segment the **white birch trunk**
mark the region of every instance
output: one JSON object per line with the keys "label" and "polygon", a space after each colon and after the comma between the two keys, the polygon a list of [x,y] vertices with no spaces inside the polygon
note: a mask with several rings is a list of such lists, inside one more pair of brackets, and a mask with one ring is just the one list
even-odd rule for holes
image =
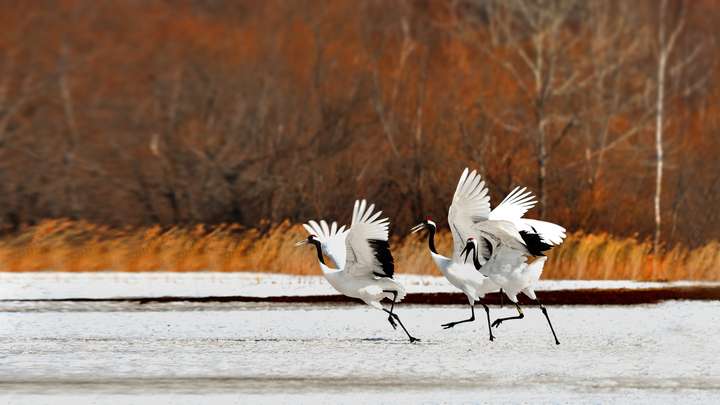
{"label": "white birch trunk", "polygon": [[678,36],[682,30],[684,25],[684,14],[676,24],[669,38],[667,37],[665,24],[667,5],[667,0],[663,0],[660,4],[658,27],[658,58],[657,81],[656,116],[655,131],[656,165],[656,171],[654,205],[654,218],[655,226],[653,244],[653,277],[657,271],[657,259],[660,249],[662,225],[661,200],[663,176],[664,151],[663,140],[665,87],[667,64],[670,53],[671,53]]}
{"label": "white birch trunk", "polygon": [[654,204],[654,218],[655,224],[653,252],[656,256],[659,252],[659,248],[661,237],[661,227],[662,223],[661,206],[662,181],[663,177],[663,133],[664,111],[664,97],[665,71],[667,56],[661,51],[658,66],[658,85],[656,105],[656,126],[655,130],[656,162],[656,174]]}

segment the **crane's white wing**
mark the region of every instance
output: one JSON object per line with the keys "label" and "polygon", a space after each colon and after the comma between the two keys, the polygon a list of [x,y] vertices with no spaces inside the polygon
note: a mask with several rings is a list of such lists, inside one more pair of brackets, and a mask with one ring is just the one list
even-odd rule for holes
{"label": "crane's white wing", "polygon": [[532,231],[539,234],[543,241],[551,245],[557,245],[561,244],[566,236],[566,229],[559,225],[544,221],[529,219],[521,219],[526,227],[524,230],[528,231]]}
{"label": "crane's white wing", "polygon": [[497,254],[497,249],[501,246],[507,249],[514,249],[522,254],[527,253],[527,249],[523,240],[518,230],[511,221],[499,220],[488,220],[477,223],[472,226],[472,236],[478,238],[478,251],[479,255],[487,260]]}
{"label": "crane's white wing", "polygon": [[345,266],[346,258],[346,252],[345,239],[349,231],[345,230],[345,226],[338,228],[337,224],[334,220],[329,227],[325,220],[321,220],[319,223],[311,219],[307,224],[303,224],[303,226],[309,234],[315,235],[320,242],[323,253],[332,260],[337,268],[341,268]]}
{"label": "crane's white wing", "polygon": [[467,167],[463,172],[458,183],[448,214],[448,221],[454,241],[453,260],[457,262],[460,261],[459,255],[463,248],[468,237],[473,236],[472,228],[473,224],[487,220],[490,215],[490,198],[484,181],[482,181],[481,177],[474,169],[471,173]]}
{"label": "crane's white wing", "polygon": [[389,218],[380,218],[382,210],[373,214],[374,204],[368,206],[366,200],[356,201],[354,206],[351,226],[346,239],[346,248],[347,252],[345,270],[349,274],[355,276],[365,276],[372,275],[380,277],[392,277],[394,273],[394,261],[389,249],[388,237],[389,231]]}
{"label": "crane's white wing", "polygon": [[489,218],[492,220],[502,220],[512,222],[519,231],[539,234],[543,242],[553,245],[558,245],[562,242],[566,235],[566,229],[560,226],[549,222],[522,218],[528,210],[534,207],[537,202],[532,193],[524,188],[515,187],[496,208],[491,211]]}
{"label": "crane's white wing", "polygon": [[537,202],[535,199],[533,194],[525,188],[516,187],[509,193],[501,203],[490,212],[489,219],[494,220],[505,220],[513,222],[517,219],[522,218],[528,210],[533,208]]}

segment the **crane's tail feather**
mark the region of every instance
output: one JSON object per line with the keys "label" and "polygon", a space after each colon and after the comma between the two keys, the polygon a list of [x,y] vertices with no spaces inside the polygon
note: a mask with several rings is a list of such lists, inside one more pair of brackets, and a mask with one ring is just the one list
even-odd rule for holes
{"label": "crane's tail feather", "polygon": [[538,281],[541,276],[544,266],[545,262],[547,261],[547,257],[543,256],[533,261],[532,263],[528,264],[527,269],[526,269],[529,281],[533,284]]}
{"label": "crane's tail feather", "polygon": [[523,219],[524,222],[540,235],[544,243],[555,246],[561,244],[566,236],[566,229],[556,224],[544,221],[529,219]]}
{"label": "crane's tail feather", "polygon": [[[378,301],[378,302],[386,298],[391,301],[395,298],[395,303],[401,302],[406,296],[406,291],[403,286],[398,283],[394,282],[390,279],[385,278],[382,280],[390,280],[392,283],[375,284],[364,288],[361,292],[369,297],[366,302]],[[396,295],[392,293],[396,291]]]}
{"label": "crane's tail feather", "polygon": [[553,246],[543,241],[541,234],[520,230],[519,234],[529,253],[535,256],[544,256],[544,252],[550,250]]}
{"label": "crane's tail feather", "polygon": [[524,289],[523,288],[522,292],[531,299],[534,300],[538,299],[537,298],[534,289],[531,287],[529,287]]}
{"label": "crane's tail feather", "polygon": [[[396,282],[394,282],[392,287],[388,288],[384,288],[384,290],[396,291],[397,295],[395,301],[396,303],[401,301],[405,298],[407,294],[405,288],[400,284]],[[391,300],[393,299],[393,294],[391,293],[386,293],[385,297]]]}

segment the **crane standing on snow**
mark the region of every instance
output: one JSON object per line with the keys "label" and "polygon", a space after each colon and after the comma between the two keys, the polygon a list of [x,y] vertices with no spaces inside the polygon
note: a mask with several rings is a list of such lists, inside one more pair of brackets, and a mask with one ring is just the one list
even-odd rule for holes
{"label": "crane standing on snow", "polygon": [[[492,342],[494,339],[490,322],[489,307],[481,301],[487,293],[499,290],[499,286],[493,282],[486,276],[477,271],[474,265],[458,259],[464,252],[462,251],[454,252],[452,259],[439,254],[436,250],[434,239],[437,227],[429,216],[426,220],[412,228],[411,232],[415,233],[424,229],[428,229],[428,242],[430,253],[434,262],[440,271],[452,285],[459,289],[466,295],[471,311],[471,317],[467,319],[448,323],[441,325],[444,329],[452,328],[457,324],[475,321],[475,302],[479,302],[483,307],[486,313],[489,334],[489,338]],[[461,247],[461,244],[454,244],[455,248]],[[473,259],[477,259],[477,255],[473,255]]]}
{"label": "crane standing on snow", "polygon": [[[406,293],[404,287],[393,279],[394,269],[394,261],[389,248],[388,237],[389,218],[378,219],[383,211],[373,213],[374,203],[368,207],[366,201],[355,201],[350,229],[346,231],[344,226],[338,229],[336,221],[330,226],[322,219],[319,224],[313,220],[304,225],[309,234],[308,238],[297,243],[296,245],[312,244],[316,247],[321,269],[325,278],[337,291],[347,296],[360,299],[372,307],[388,313],[388,321],[394,329],[400,325],[411,342],[420,340],[411,336],[394,310],[394,305],[405,297]],[[338,268],[334,269],[327,266],[322,255],[327,255]],[[389,310],[383,307],[379,301],[389,299],[393,301]]]}
{"label": "crane standing on snow", "polygon": [[[511,319],[522,319],[524,315],[517,301],[517,294],[522,292],[539,305],[548,323],[557,344],[559,343],[546,309],[536,297],[533,286],[538,281],[547,258],[544,252],[561,243],[565,237],[565,228],[549,222],[522,218],[524,214],[535,205],[532,194],[524,189],[515,189],[491,212],[488,191],[478,172],[465,169],[458,183],[448,217],[457,251],[472,251],[476,269],[502,288],[503,292],[516,306],[519,315],[514,317],[498,318],[491,325],[497,328],[503,321]],[[528,256],[542,256],[531,263],[527,263]],[[458,250],[457,243],[466,244],[464,250]],[[481,255],[483,261],[478,260]]]}

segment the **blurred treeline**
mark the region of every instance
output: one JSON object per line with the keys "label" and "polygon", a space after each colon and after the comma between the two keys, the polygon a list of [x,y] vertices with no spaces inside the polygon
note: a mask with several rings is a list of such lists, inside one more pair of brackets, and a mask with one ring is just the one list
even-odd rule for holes
{"label": "blurred treeline", "polygon": [[530,214],[555,221],[570,229],[647,238],[654,230],[653,195],[656,189],[656,131],[659,55],[670,39],[676,41],[667,59],[667,76],[664,88],[664,175],[662,181],[662,241],[696,246],[717,236],[720,222],[720,3],[716,1],[500,1],[480,0],[186,1],[4,0],[0,2],[0,219],[6,232],[51,216],[81,219],[112,226],[235,222],[250,226],[323,217],[349,221],[352,201],[359,196],[374,200],[393,220],[395,232],[401,233],[429,213],[443,222],[459,174],[466,165],[480,170],[487,178],[495,204],[515,185],[528,185],[544,203]]}

